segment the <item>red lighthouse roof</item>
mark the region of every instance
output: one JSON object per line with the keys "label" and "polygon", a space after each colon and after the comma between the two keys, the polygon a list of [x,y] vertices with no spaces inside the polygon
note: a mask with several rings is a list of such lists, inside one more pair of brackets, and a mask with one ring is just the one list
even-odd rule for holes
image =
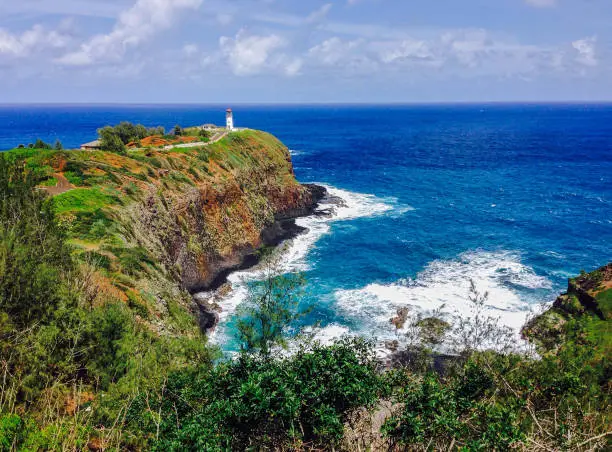
{"label": "red lighthouse roof", "polygon": [[231,107],[230,109],[229,107],[226,111],[227,113],[231,113],[232,111]]}

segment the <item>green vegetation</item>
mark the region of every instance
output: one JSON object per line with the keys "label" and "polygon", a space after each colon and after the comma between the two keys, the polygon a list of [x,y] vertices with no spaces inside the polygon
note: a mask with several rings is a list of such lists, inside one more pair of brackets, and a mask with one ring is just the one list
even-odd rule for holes
{"label": "green vegetation", "polygon": [[60,214],[68,212],[94,212],[108,205],[119,201],[107,195],[100,190],[95,188],[89,189],[74,189],[59,195],[54,198],[54,202],[56,207],[56,212]]}
{"label": "green vegetation", "polygon": [[371,345],[359,340],[346,340],[329,347],[317,345],[303,346],[291,357],[263,360],[258,357],[244,354],[236,360],[223,362],[212,368],[194,369],[173,374],[154,399],[143,396],[134,402],[128,415],[128,426],[134,430],[142,432],[152,440],[153,448],[160,451],[209,450],[246,450],[250,448],[282,449],[291,450],[314,446],[329,448],[342,440],[346,417],[355,408],[374,405],[382,390]]}
{"label": "green vegetation", "polygon": [[248,353],[257,353],[266,359],[270,357],[275,347],[286,348],[288,331],[296,321],[307,313],[298,310],[299,300],[299,289],[304,282],[300,275],[283,275],[280,269],[280,263],[270,256],[265,256],[263,265],[265,277],[263,281],[254,283],[251,289],[250,298],[237,325],[238,335],[242,345],[242,351]]}
{"label": "green vegetation", "polygon": [[[209,363],[212,356],[202,337],[160,337],[138,323],[134,313],[118,300],[100,293],[91,285],[93,274],[89,267],[76,262],[66,241],[66,232],[56,221],[54,202],[34,188],[36,180],[23,163],[12,164],[0,153],[0,355],[1,359],[0,410],[0,450],[45,450],[80,449],[95,438],[112,443],[116,419],[125,411],[136,394],[148,387],[157,387],[167,374],[189,363]],[[100,432],[98,426],[107,426],[108,432]]]}
{"label": "green vegetation", "polygon": [[[507,344],[515,340],[483,311],[488,295],[471,286],[472,314],[461,320],[438,311],[424,318],[405,317],[408,347],[391,368],[376,360],[374,344],[359,338],[345,338],[324,346],[299,333],[301,277],[283,274],[273,260],[264,260],[265,280],[252,286],[251,298],[237,325],[242,351],[234,359],[223,358],[199,331],[194,305],[182,282],[184,266],[216,256],[230,256],[237,245],[255,248],[260,232],[284,206],[283,199],[299,195],[284,146],[269,135],[247,130],[200,149],[170,151],[136,150],[127,155],[105,152],[20,149],[0,155],[0,450],[356,450],[605,450],[610,448],[610,322],[612,265],[571,280],[569,292],[559,297],[554,307],[525,326],[524,333],[537,347],[537,354],[519,353]],[[49,198],[40,187],[51,186],[61,172],[76,188]],[[172,260],[176,254],[190,259]]]}
{"label": "green vegetation", "polygon": [[43,181],[37,185],[44,187],[53,187],[57,185],[58,181],[55,177],[52,177],[48,179]]}
{"label": "green vegetation", "polygon": [[209,141],[210,136],[210,132],[199,127],[183,128],[177,124],[172,130],[172,134],[166,135],[164,128],[160,127],[148,128],[140,124],[134,124],[127,122],[122,122],[118,125],[114,126],[107,126],[98,130],[98,133],[102,149],[110,152],[125,153],[128,147],[160,147],[182,143],[181,139],[186,138],[196,138],[204,142]]}
{"label": "green vegetation", "polygon": [[116,126],[106,126],[98,130],[101,148],[108,151],[121,153],[125,152],[127,143],[136,142],[147,137],[157,135],[162,136],[166,133],[163,127],[148,128],[140,124],[135,125],[128,122],[122,122]]}

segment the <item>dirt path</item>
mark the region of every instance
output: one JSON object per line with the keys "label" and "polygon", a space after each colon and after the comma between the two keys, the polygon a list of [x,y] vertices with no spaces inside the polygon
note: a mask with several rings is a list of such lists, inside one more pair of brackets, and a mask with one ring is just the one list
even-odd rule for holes
{"label": "dirt path", "polygon": [[161,148],[164,150],[169,150],[177,148],[186,148],[206,146],[217,142],[224,138],[228,135],[227,131],[220,132],[216,133],[208,142],[197,142],[187,143],[175,145],[168,145]]}
{"label": "dirt path", "polygon": [[70,183],[63,173],[57,173],[52,176],[58,181],[55,187],[41,187],[51,195],[58,195],[62,193],[66,192],[74,188]]}

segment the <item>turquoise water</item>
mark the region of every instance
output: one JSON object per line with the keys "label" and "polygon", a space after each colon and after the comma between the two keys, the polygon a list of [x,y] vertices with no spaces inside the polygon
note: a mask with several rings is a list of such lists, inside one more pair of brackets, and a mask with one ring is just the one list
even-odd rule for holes
{"label": "turquoise water", "polygon": [[[435,106],[364,106],[360,107],[234,106],[236,125],[263,129],[275,134],[291,148],[297,176],[301,181],[323,183],[347,203],[331,218],[310,218],[298,220],[311,231],[293,242],[283,257],[287,271],[302,271],[307,280],[305,304],[315,306],[305,323],[322,322],[321,338],[349,332],[391,339],[395,334],[389,320],[400,306],[409,306],[412,313],[427,312],[443,305],[449,314],[468,314],[467,294],[470,277],[482,291],[489,290],[489,311],[511,327],[518,327],[539,304],[549,302],[566,287],[566,279],[584,269],[594,269],[612,259],[612,105],[439,105]],[[0,148],[8,148],[38,137],[51,141],[57,137],[70,147],[95,138],[95,128],[125,119],[169,128],[178,123],[185,125],[224,121],[223,107],[148,106],[48,107],[0,107]],[[214,338],[228,351],[235,349],[233,308],[245,299],[246,284],[259,276],[254,270],[232,275],[234,291],[225,302],[225,310]]]}

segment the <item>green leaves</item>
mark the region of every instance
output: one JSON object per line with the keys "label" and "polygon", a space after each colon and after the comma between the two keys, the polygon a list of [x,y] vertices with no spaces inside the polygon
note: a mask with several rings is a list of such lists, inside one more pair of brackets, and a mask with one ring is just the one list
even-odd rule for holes
{"label": "green leaves", "polygon": [[270,357],[275,348],[286,348],[286,333],[298,320],[307,314],[308,310],[302,311],[298,309],[304,279],[299,274],[283,274],[279,262],[271,256],[264,256],[263,265],[265,279],[252,284],[250,298],[242,312],[242,318],[237,322],[238,338],[241,342],[241,350],[245,353],[257,353],[266,358]]}
{"label": "green leaves", "polygon": [[434,444],[435,449],[459,440],[460,444],[468,444],[467,450],[507,450],[510,446],[524,438],[517,421],[517,407],[512,405],[506,406],[498,404],[495,400],[484,399],[485,392],[493,386],[493,380],[484,369],[470,361],[458,376],[446,382],[436,375],[430,374],[419,381],[402,388],[399,400],[404,406],[401,412],[388,420],[383,427],[383,433],[403,445]]}
{"label": "green leaves", "polygon": [[[197,376],[189,372],[174,374],[168,382],[168,395],[162,405],[163,430],[156,445],[158,450],[196,450],[204,444],[206,450],[222,450],[226,447],[236,450],[243,450],[253,445],[265,448],[295,447],[303,443],[326,446],[340,442],[343,435],[346,416],[357,407],[373,405],[380,396],[382,384],[377,372],[371,344],[359,339],[344,339],[329,347],[318,345],[303,346],[293,357],[263,359],[256,355],[243,354],[235,361],[222,363],[212,370],[205,370]],[[134,420],[140,417],[133,411],[129,416]],[[160,406],[152,406],[151,410],[158,410]]]}
{"label": "green leaves", "polygon": [[52,206],[41,192],[34,190],[35,180],[25,173],[22,163],[10,163],[0,154],[0,309],[6,312],[17,327],[26,327],[35,322],[45,322],[60,302],[65,273],[73,269],[73,262],[68,248],[65,244],[65,233],[56,223]]}

